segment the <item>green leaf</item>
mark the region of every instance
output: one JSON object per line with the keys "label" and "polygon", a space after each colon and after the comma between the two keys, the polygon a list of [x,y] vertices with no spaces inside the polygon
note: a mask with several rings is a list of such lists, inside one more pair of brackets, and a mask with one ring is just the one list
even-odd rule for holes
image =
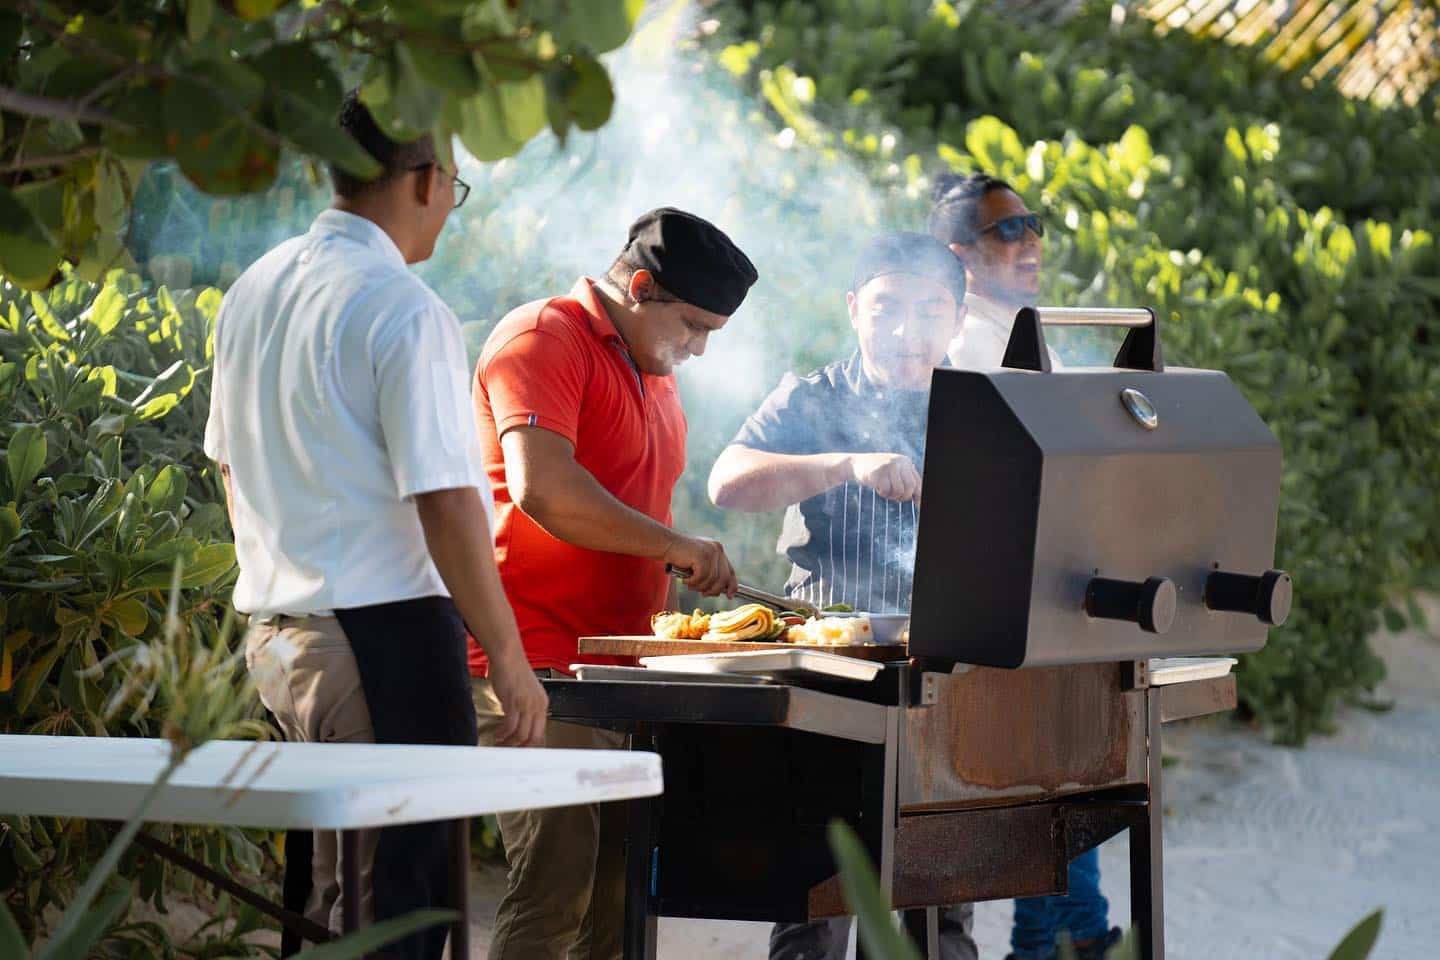
{"label": "green leaf", "polygon": [[434,50],[414,59],[414,65],[424,80],[453,96],[464,97],[478,93],[485,85],[485,81],[477,67],[473,56],[468,52],[455,52]]}
{"label": "green leaf", "polygon": [[69,225],[67,218],[67,198],[69,194],[69,182],[62,177],[28,182],[14,188],[14,195],[31,213],[53,243],[59,244],[63,241]]}
{"label": "green leaf", "polygon": [[461,100],[452,100],[446,112],[446,125],[454,129],[466,149],[477,159],[483,162],[498,160],[514,155],[523,145],[509,135],[497,93],[492,87],[475,96]]}
{"label": "green leaf", "polygon": [[255,60],[254,69],[267,80],[267,94],[272,100],[276,131],[297,145],[353,175],[370,179],[381,172],[381,166],[358,143],[337,125],[335,113],[343,91],[340,82],[327,62],[306,43],[278,44]]}
{"label": "green leaf", "polygon": [[29,956],[30,952],[29,947],[22,935],[14,918],[4,900],[0,898],[0,956],[15,958],[23,958]]}
{"label": "green leaf", "polygon": [[124,232],[125,222],[130,216],[130,192],[125,185],[125,171],[119,164],[102,163],[95,166],[95,222],[99,229],[114,233]]}
{"label": "green leaf", "polygon": [[15,708],[21,714],[25,713],[62,653],[62,646],[57,641],[37,660],[33,662],[25,669],[17,686]]}
{"label": "green leaf", "polygon": [[260,20],[268,17],[287,4],[290,0],[231,0],[231,5],[235,13],[242,18],[248,20]]}
{"label": "green leaf", "polygon": [[920,960],[917,948],[896,924],[891,913],[891,905],[886,901],[869,857],[853,830],[842,821],[835,819],[830,822],[827,832],[830,847],[838,866],[847,901],[856,914],[859,925],[859,937],[868,955],[893,960]]}
{"label": "green leaf", "polygon": [[417,68],[414,55],[405,43],[396,43],[388,57],[376,59],[360,93],[361,99],[371,111],[377,123],[386,134],[397,141],[410,142],[430,132],[439,119],[445,100],[444,92],[427,83]]}
{"label": "green leaf", "polygon": [[18,497],[24,495],[47,462],[48,454],[48,442],[43,432],[36,426],[28,424],[17,429],[12,436],[6,455],[7,467],[11,491]]}
{"label": "green leaf", "polygon": [[[22,527],[21,521],[17,512],[12,505],[0,506],[0,554],[20,537]],[[4,618],[0,618],[1,623]]]}
{"label": "green leaf", "polygon": [[103,335],[109,335],[116,327],[122,318],[126,305],[126,297],[114,286],[105,286],[96,297],[87,312],[87,320]]}
{"label": "green leaf", "polygon": [[0,271],[18,285],[26,289],[37,290],[50,285],[58,276],[58,267],[62,257],[62,252],[31,212],[10,190],[0,185]]}
{"label": "green leaf", "polygon": [[620,47],[627,40],[643,7],[644,0],[533,0],[525,7],[539,22],[544,23],[560,46],[586,48],[598,54]]}
{"label": "green leaf", "polygon": [[142,601],[135,597],[128,597],[112,605],[107,612],[109,617],[124,634],[133,638],[141,638],[149,622],[149,615]]}
{"label": "green leaf", "polygon": [[1364,960],[1368,958],[1380,934],[1384,910],[1377,909],[1363,919],[1346,935],[1329,956],[1329,960]]}
{"label": "green leaf", "polygon": [[521,144],[527,142],[545,127],[547,120],[545,84],[538,74],[527,79],[498,85],[496,89],[506,131],[510,139]]}
{"label": "green leaf", "polygon": [[[155,379],[133,402],[139,414],[144,418],[149,419],[162,415],[174,406],[177,401],[190,393],[195,381],[194,369],[183,360],[177,360],[158,375]],[[161,413],[153,412],[146,413],[146,408],[157,401],[168,398],[172,400]]]}
{"label": "green leaf", "polygon": [[227,194],[257,191],[273,181],[278,163],[278,150],[264,135],[255,115],[265,90],[264,80],[248,66],[232,61],[206,61],[194,66],[188,74],[172,78],[164,97],[164,122],[175,156],[186,176],[207,192]]}
{"label": "green leaf", "polygon": [[214,543],[201,548],[198,552],[195,561],[183,570],[181,585],[188,588],[208,587],[227,573],[235,566],[235,555],[234,546],[229,543]]}
{"label": "green leaf", "polygon": [[421,910],[399,917],[376,923],[329,943],[307,949],[296,955],[296,960],[355,960],[413,933],[453,921],[458,915],[455,911],[443,910]]}
{"label": "green leaf", "polygon": [[144,499],[154,512],[168,511],[172,513],[177,513],[184,499],[187,489],[187,482],[184,470],[173,464],[165,466],[159,471],[147,490]]}
{"label": "green leaf", "polygon": [[208,32],[212,24],[215,12],[215,0],[186,0],[185,9],[186,31],[189,40],[193,43],[202,40]]}
{"label": "green leaf", "polygon": [[[561,70],[546,76],[546,84],[550,93],[551,125],[558,133],[563,131],[566,123],[573,121],[581,130],[597,130],[608,120],[614,104],[614,93],[609,76],[602,65],[591,57],[576,56]],[[562,122],[557,124],[555,113],[557,101],[561,108]]]}
{"label": "green leaf", "polygon": [[[106,931],[126,909],[134,895],[133,884],[124,880],[111,894],[89,909],[73,928],[57,942],[47,945],[37,960],[84,960]],[[82,906],[77,904],[72,910]]]}

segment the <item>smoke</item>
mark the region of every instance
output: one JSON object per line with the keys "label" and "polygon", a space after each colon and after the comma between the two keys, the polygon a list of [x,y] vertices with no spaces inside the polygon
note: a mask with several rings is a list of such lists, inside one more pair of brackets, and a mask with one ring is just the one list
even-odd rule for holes
{"label": "smoke", "polygon": [[[724,330],[710,337],[706,355],[683,364],[677,372],[690,429],[687,470],[674,497],[677,529],[722,540],[745,580],[778,590],[790,568],[775,552],[780,515],[722,512],[709,503],[704,486],[712,463],[746,418],[789,369],[807,373],[856,349],[843,301],[854,258],[877,230],[917,226],[901,222],[906,198],[881,193],[842,152],[817,150],[797,143],[796,131],[778,128],[754,95],[700,46],[700,35],[710,28],[693,2],[653,3],[626,47],[605,58],[617,94],[611,120],[596,133],[572,132],[563,144],[547,131],[513,158],[485,165],[461,154],[460,175],[473,188],[467,204],[451,216],[433,257],[417,270],[455,311],[463,326],[472,366],[489,331],[506,312],[527,301],[567,293],[578,277],[602,275],[621,250],[630,222],[647,209],[670,204],[701,215],[723,228],[757,265],[759,280]],[[229,282],[270,247],[307,229],[315,214],[329,204],[328,185],[311,180],[298,162],[283,170],[275,188],[256,197],[211,198],[192,188],[171,165],[156,166],[137,200],[132,250],[154,279],[175,286]]]}
{"label": "smoke", "polygon": [[728,233],[756,264],[760,278],[725,329],[709,338],[707,353],[677,370],[690,428],[689,462],[674,504],[676,528],[722,539],[743,578],[778,590],[789,568],[774,552],[780,516],[725,513],[708,504],[704,484],[716,456],[786,370],[809,371],[856,349],[843,300],[854,257],[887,216],[887,201],[851,162],[795,145],[795,131],[778,130],[736,79],[697,48],[698,16],[691,4],[675,2],[652,9],[629,43],[606,61],[617,92],[610,123],[594,134],[572,134],[564,144],[546,133],[513,158],[489,165],[463,160],[460,176],[475,187],[470,203],[452,218],[433,258],[420,272],[457,311],[473,358],[493,324],[511,308],[529,300],[566,293],[578,276],[601,276],[624,245],[628,226],[638,214],[658,206],[677,206],[711,220]]}

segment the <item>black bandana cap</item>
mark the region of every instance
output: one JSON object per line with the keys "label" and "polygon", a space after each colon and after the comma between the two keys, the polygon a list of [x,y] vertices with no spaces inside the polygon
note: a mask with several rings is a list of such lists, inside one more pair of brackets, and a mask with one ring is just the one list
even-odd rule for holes
{"label": "black bandana cap", "polygon": [[877,277],[889,274],[907,274],[930,278],[942,284],[952,293],[957,304],[963,304],[966,292],[966,276],[963,264],[952,251],[929,235],[915,232],[896,232],[879,236],[867,243],[858,259],[852,276],[851,291],[858,293],[861,287]]}
{"label": "black bandana cap", "polygon": [[644,214],[631,225],[626,250],[629,262],[650,272],[666,291],[685,302],[715,314],[728,317],[738,309],[758,275],[753,263],[720,229],[698,216],[670,207],[661,207]]}

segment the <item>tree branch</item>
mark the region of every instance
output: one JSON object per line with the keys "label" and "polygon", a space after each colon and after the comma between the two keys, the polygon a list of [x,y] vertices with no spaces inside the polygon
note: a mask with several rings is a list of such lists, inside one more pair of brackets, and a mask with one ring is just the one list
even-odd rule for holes
{"label": "tree branch", "polygon": [[0,108],[19,114],[57,120],[72,120],[84,123],[129,128],[127,124],[105,111],[83,105],[77,102],[30,94],[0,86]]}

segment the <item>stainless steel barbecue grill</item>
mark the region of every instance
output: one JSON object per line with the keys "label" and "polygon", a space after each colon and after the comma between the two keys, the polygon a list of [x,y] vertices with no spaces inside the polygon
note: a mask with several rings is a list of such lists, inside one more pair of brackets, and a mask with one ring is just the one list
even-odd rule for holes
{"label": "stainless steel barbecue grill", "polygon": [[[1069,860],[1123,830],[1130,834],[1132,915],[1148,959],[1164,955],[1161,876],[1160,737],[1163,722],[1234,708],[1236,685],[1229,674],[1171,684],[1150,670],[1154,657],[1257,649],[1289,610],[1289,578],[1272,568],[1279,481],[1279,445],[1222,373],[1164,368],[1155,321],[1148,311],[1022,311],[1001,371],[936,371],[932,390],[909,647],[869,682],[791,673],[762,682],[686,682],[606,669],[603,680],[547,680],[553,717],[630,731],[634,747],[663,755],[666,795],[629,804],[626,957],[653,958],[657,915],[803,922],[848,913],[824,835],[832,817],[850,823],[867,845],[894,906],[926,909],[913,931],[927,955],[936,956],[936,907],[950,903],[1064,892]],[[1044,342],[1044,324],[1107,322],[1131,328],[1113,369],[1052,371]]]}
{"label": "stainless steel barbecue grill", "polygon": [[[1218,371],[1164,368],[1149,311],[1025,310],[1018,316],[1004,370],[982,372],[939,370],[934,376],[912,607],[911,653],[1003,667],[1252,651],[1262,647],[1269,626],[1283,621],[1290,607],[1290,580],[1273,565],[1281,463],[1279,443],[1226,376]],[[1142,318],[1147,322],[1131,329],[1114,368],[1051,373],[1041,325],[1081,320],[1128,324]]]}

